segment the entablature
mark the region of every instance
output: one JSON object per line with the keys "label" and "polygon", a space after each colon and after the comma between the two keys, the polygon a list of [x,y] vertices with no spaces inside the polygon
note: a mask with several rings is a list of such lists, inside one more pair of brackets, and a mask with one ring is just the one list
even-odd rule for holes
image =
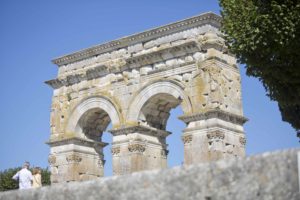
{"label": "entablature", "polygon": [[203,14],[170,24],[156,28],[140,33],[125,37],[89,48],[64,56],[58,58],[51,61],[55,64],[59,66],[65,65],[73,62],[85,59],[89,57],[101,54],[128,46],[143,42],[146,42],[153,39],[184,30],[209,24],[210,25],[220,29],[221,21],[221,17],[211,12]]}
{"label": "entablature", "polygon": [[246,121],[247,123],[248,119],[240,115],[235,114],[218,109],[213,109],[215,110],[209,110],[205,112],[202,112],[189,115],[184,115],[179,117],[179,119],[183,121],[187,124],[194,121],[205,120],[216,118],[229,122],[236,124],[243,125]]}
{"label": "entablature", "polygon": [[138,133],[146,135],[155,136],[163,137],[164,138],[171,134],[170,132],[147,126],[139,125],[135,125],[137,126],[131,126],[118,129],[108,131],[111,132],[114,136],[121,135],[125,135],[134,133]]}

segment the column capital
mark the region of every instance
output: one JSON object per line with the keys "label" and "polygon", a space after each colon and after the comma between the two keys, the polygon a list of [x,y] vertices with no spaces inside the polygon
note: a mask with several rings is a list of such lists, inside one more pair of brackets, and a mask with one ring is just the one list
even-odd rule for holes
{"label": "column capital", "polygon": [[120,153],[120,147],[119,146],[117,147],[113,147],[111,148],[111,152],[113,156],[118,156]]}
{"label": "column capital", "polygon": [[244,137],[240,137],[239,140],[242,146],[245,146],[246,144],[246,138]]}
{"label": "column capital", "polygon": [[51,154],[50,154],[48,158],[48,162],[50,166],[51,166],[55,165],[56,161],[56,156]]}
{"label": "column capital", "polygon": [[133,144],[129,144],[128,149],[130,152],[137,153],[142,153],[146,150],[146,146],[142,144],[135,143]]}
{"label": "column capital", "polygon": [[209,110],[205,112],[194,113],[189,115],[185,115],[178,117],[179,119],[183,121],[187,124],[190,122],[202,120],[208,120],[206,119],[216,118],[229,122],[241,125],[243,125],[248,119],[240,115],[235,114],[227,112],[222,110],[216,109],[212,110]]}
{"label": "column capital", "polygon": [[182,140],[184,144],[184,145],[189,144],[193,141],[192,140],[193,136],[191,135],[184,135],[182,136]]}
{"label": "column capital", "polygon": [[69,138],[65,138],[57,140],[51,140],[45,143],[47,144],[51,147],[65,145],[70,144],[74,144],[82,146],[95,147],[100,147],[102,148],[108,145],[109,144],[104,142],[98,141],[89,140],[82,138],[76,137],[73,137]]}
{"label": "column capital", "polygon": [[70,163],[78,163],[82,161],[82,157],[78,155],[74,154],[69,154],[71,155],[67,155],[66,158],[67,162]]}
{"label": "column capital", "polygon": [[224,133],[218,130],[214,131],[212,131],[207,134],[207,138],[212,141],[213,140],[220,140],[224,139],[225,135]]}

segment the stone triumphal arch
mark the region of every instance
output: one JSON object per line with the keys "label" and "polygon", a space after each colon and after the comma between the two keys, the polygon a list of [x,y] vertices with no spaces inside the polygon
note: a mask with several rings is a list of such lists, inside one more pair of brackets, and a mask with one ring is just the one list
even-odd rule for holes
{"label": "stone triumphal arch", "polygon": [[204,14],[96,46],[58,58],[52,61],[58,66],[58,78],[45,82],[54,89],[52,102],[51,117],[51,135],[48,143],[51,147],[49,158],[52,183],[79,180],[87,180],[103,176],[103,167],[105,163],[103,149],[107,144],[100,139],[110,122],[112,126],[113,143],[111,151],[113,159],[113,174],[118,175],[131,173],[136,171],[166,168],[168,151],[165,137],[172,134],[166,130],[166,125],[171,109],[180,105],[184,113],[179,118],[187,124],[181,137],[184,144],[184,161],[186,165],[225,158],[245,155],[245,138],[243,126],[246,120],[243,116],[241,97],[240,75],[235,57],[229,53],[219,30],[221,18],[213,13]]}

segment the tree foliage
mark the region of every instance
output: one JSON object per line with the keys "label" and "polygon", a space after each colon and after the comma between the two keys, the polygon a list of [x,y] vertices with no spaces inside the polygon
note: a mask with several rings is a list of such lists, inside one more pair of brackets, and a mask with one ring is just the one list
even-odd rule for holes
{"label": "tree foliage", "polygon": [[43,186],[50,185],[51,183],[50,176],[51,174],[49,170],[48,169],[48,168],[44,169],[41,169],[41,174],[42,184]]}
{"label": "tree foliage", "polygon": [[222,29],[225,34],[225,39],[231,52],[235,54],[240,62],[246,64],[247,75],[257,77],[263,84],[269,97],[273,100],[277,101],[280,109],[283,120],[288,122],[296,129],[300,129],[300,0],[220,0],[220,5],[223,9],[221,12],[223,19]]}
{"label": "tree foliage", "polygon": [[18,182],[12,179],[12,177],[22,168],[12,168],[5,170],[1,172],[0,173],[0,191],[12,190],[13,189],[18,189]]}
{"label": "tree foliage", "polygon": [[[21,168],[19,167],[17,168],[10,168],[0,172],[0,191],[5,191],[10,190],[17,189],[19,188],[18,183],[19,182],[12,179],[12,178]],[[48,168],[44,169],[41,169],[42,173],[41,174],[42,180],[42,184],[43,186],[48,185],[50,185],[50,173],[48,169]]]}

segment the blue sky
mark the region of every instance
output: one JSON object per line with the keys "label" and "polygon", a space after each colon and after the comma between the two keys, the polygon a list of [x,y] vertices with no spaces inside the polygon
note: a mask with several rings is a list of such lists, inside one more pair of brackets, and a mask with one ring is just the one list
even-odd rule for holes
{"label": "blue sky", "polygon": [[[30,161],[32,165],[44,167],[48,166],[47,160],[50,148],[44,143],[48,140],[50,134],[49,123],[52,89],[43,82],[57,76],[57,67],[50,62],[54,58],[104,42],[186,18],[208,11],[212,11],[218,14],[220,9],[216,0],[158,0],[144,1],[130,0],[126,1],[122,0],[99,1],[93,0],[53,0],[49,1],[37,0],[0,0],[0,84],[1,88],[0,99],[0,170],[20,166],[24,160]],[[247,77],[243,66],[241,66],[243,103],[245,116],[251,120],[244,125],[247,138],[246,150],[248,155],[285,148],[299,147],[295,132],[290,125],[282,121],[276,102],[272,102],[266,97],[264,89],[257,79]],[[168,130],[174,132],[168,139],[170,153],[169,166],[181,165],[183,158],[183,147],[180,137],[184,124],[176,118],[180,115],[181,109],[174,109],[168,123]],[[107,160],[106,175],[111,175],[111,157],[108,146],[104,152]],[[104,141],[111,141],[111,136],[107,133],[104,137]]]}

